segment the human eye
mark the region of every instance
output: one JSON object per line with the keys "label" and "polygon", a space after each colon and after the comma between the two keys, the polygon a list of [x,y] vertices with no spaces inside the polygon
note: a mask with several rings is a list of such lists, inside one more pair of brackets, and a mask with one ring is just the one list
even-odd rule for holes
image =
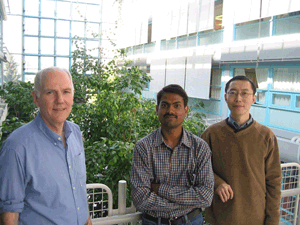
{"label": "human eye", "polygon": [[53,94],[53,92],[54,91],[50,90],[45,93],[48,95]]}
{"label": "human eye", "polygon": [[64,93],[66,94],[70,94],[71,92],[71,90],[65,90]]}
{"label": "human eye", "polygon": [[233,91],[229,91],[228,94],[231,95],[236,95],[237,93],[238,92],[231,90]]}
{"label": "human eye", "polygon": [[161,103],[161,108],[166,108],[167,106],[167,104],[165,103]]}
{"label": "human eye", "polygon": [[174,107],[176,108],[180,108],[181,105],[179,104],[175,104]]}
{"label": "human eye", "polygon": [[246,97],[250,94],[247,92],[242,92],[241,95],[242,97]]}

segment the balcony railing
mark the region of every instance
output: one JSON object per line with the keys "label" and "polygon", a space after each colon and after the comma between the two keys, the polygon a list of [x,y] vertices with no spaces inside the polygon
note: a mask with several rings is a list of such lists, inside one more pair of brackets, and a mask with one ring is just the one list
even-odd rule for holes
{"label": "balcony railing", "polygon": [[[88,200],[91,218],[94,225],[107,224],[105,225],[116,224],[136,224],[141,222],[142,213],[136,211],[135,207],[133,205],[126,209],[126,181],[119,181],[118,198],[118,209],[112,209],[112,194],[110,189],[106,185],[100,184],[88,184],[87,186]],[[285,163],[281,164],[282,172],[282,184],[280,212],[280,224],[284,224],[295,225],[300,223],[299,214],[300,179],[300,165],[296,163]]]}

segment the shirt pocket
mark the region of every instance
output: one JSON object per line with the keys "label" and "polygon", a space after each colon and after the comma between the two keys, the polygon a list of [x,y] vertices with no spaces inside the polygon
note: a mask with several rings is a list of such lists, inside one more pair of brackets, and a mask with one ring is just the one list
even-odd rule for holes
{"label": "shirt pocket", "polygon": [[86,170],[85,161],[84,150],[77,155],[75,155],[75,156],[74,162],[75,168],[77,179],[79,179],[81,185],[85,184],[86,182]]}

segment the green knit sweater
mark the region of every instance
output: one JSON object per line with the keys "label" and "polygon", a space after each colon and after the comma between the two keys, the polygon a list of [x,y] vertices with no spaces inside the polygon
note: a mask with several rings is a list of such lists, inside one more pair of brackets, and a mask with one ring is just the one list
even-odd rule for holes
{"label": "green knit sweater", "polygon": [[227,119],[212,125],[200,136],[209,144],[212,151],[212,159],[215,181],[215,191],[219,185],[225,182],[230,185],[234,193],[234,198],[223,203],[217,194],[214,195],[212,206],[206,209],[207,222],[216,225],[278,225],[280,216],[279,212],[281,191],[281,171],[277,141],[276,137],[270,129],[254,120],[253,123],[246,128],[237,132],[232,127],[227,124]]}

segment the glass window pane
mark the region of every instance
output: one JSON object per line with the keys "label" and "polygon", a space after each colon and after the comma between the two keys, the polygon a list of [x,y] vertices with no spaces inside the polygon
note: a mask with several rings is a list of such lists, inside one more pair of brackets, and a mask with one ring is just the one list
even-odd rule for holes
{"label": "glass window pane", "polygon": [[278,19],[276,21],[276,28],[275,35],[284,35],[296,33],[300,33],[300,26],[299,28],[300,21],[300,17],[298,14],[297,16],[289,17]]}
{"label": "glass window pane", "polygon": [[39,12],[39,0],[25,0],[24,6],[25,10],[25,15],[38,16]]}
{"label": "glass window pane", "polygon": [[216,99],[220,99],[221,91],[221,87],[215,87],[211,86],[210,89],[210,98]]}
{"label": "glass window pane", "polygon": [[100,30],[99,26],[100,28],[100,25],[95,23],[87,23],[87,37],[90,38],[95,38],[95,35],[99,35]]}
{"label": "glass window pane", "polygon": [[270,21],[264,21],[259,25],[259,23],[260,22],[253,22],[245,23],[241,25],[236,26],[235,35],[235,40],[240,40],[253,39],[258,38],[259,32],[259,26],[260,26],[261,31],[260,32],[260,37],[266,37],[270,36]]}
{"label": "glass window pane", "polygon": [[222,73],[222,69],[212,69],[211,76],[211,85],[221,85],[221,79]]}
{"label": "glass window pane", "polygon": [[265,92],[258,92],[257,95],[257,101],[261,103],[265,103]]}
{"label": "glass window pane", "polygon": [[25,67],[25,72],[29,72],[30,74],[30,72],[37,73],[38,69],[38,57],[36,56],[25,56],[25,62],[24,69]]}
{"label": "glass window pane", "polygon": [[70,29],[70,23],[69,21],[65,21],[57,20],[56,27],[56,36],[59,37],[69,37]]}
{"label": "glass window pane", "polygon": [[276,90],[289,91],[300,92],[300,84],[299,86],[300,80],[300,68],[275,68],[274,70],[273,85],[273,89]]}
{"label": "glass window pane", "polygon": [[134,54],[139,54],[143,53],[143,45],[137,45],[139,46],[134,46]]}
{"label": "glass window pane", "polygon": [[57,1],[57,18],[62,19],[70,19],[70,10],[71,4],[72,3],[68,2]]}
{"label": "glass window pane", "polygon": [[165,49],[170,50],[176,49],[176,39],[169,39],[171,40],[167,40],[166,43],[167,48]]}
{"label": "glass window pane", "polygon": [[56,55],[69,55],[69,41],[70,43],[69,39],[56,39]]}
{"label": "glass window pane", "polygon": [[24,18],[24,26],[25,30],[24,32],[25,34],[34,35],[38,35],[38,19],[36,18]]}
{"label": "glass window pane", "polygon": [[79,20],[83,21],[85,17],[86,5],[87,4],[74,3],[73,1],[72,8],[72,19],[75,20]]}
{"label": "glass window pane", "polygon": [[101,22],[99,21],[101,21],[100,6],[92,5],[87,5],[87,12],[86,17],[87,21]]}
{"label": "glass window pane", "polygon": [[54,39],[52,38],[41,38],[41,54],[49,54],[53,55],[54,53]]}
{"label": "glass window pane", "polygon": [[38,38],[36,37],[25,37],[24,40],[24,52],[28,54],[28,53],[31,54],[38,54]]}
{"label": "glass window pane", "polygon": [[54,66],[54,57],[41,57],[41,68],[43,69],[45,68]]}
{"label": "glass window pane", "polygon": [[55,1],[43,0],[41,2],[41,16],[44,17],[49,17],[54,18],[55,6]]}
{"label": "glass window pane", "polygon": [[41,20],[41,35],[44,36],[54,36],[54,20],[42,19]]}
{"label": "glass window pane", "polygon": [[56,66],[62,68],[64,68],[68,70],[70,69],[69,66],[69,58],[59,57],[57,57],[56,60]]}
{"label": "glass window pane", "polygon": [[86,44],[86,49],[88,50],[88,54],[89,54],[95,57],[98,57],[99,53],[99,42],[95,41],[87,41]]}
{"label": "glass window pane", "polygon": [[28,81],[32,83],[34,83],[34,81],[35,75],[25,75],[25,82],[29,82]]}
{"label": "glass window pane", "polygon": [[13,53],[22,53],[22,48],[23,50],[22,43],[22,17],[20,16],[14,16],[10,15],[8,20],[3,22],[3,27],[4,29],[3,34],[4,42],[9,51]]}
{"label": "glass window pane", "polygon": [[296,99],[296,107],[299,108],[300,108],[300,96],[297,96]]}
{"label": "glass window pane", "polygon": [[[20,15],[22,14],[22,1],[24,0],[14,0],[14,4],[10,4],[9,6],[10,8],[10,12],[11,14]],[[28,2],[28,1],[29,0],[25,1]]]}
{"label": "glass window pane", "polygon": [[259,90],[260,89],[267,89],[268,87],[268,73],[269,69],[267,68],[257,68],[259,69],[255,69],[257,82]]}
{"label": "glass window pane", "polygon": [[279,105],[288,107],[290,106],[291,96],[289,95],[277,94],[273,94],[273,98],[272,103],[275,105]]}
{"label": "glass window pane", "polygon": [[188,44],[187,42],[188,46],[186,47],[195,47],[197,42],[197,35],[190,35],[192,36],[188,36]]}
{"label": "glass window pane", "polygon": [[187,46],[187,36],[183,36],[185,37],[178,37],[178,49],[182,48],[186,48]]}
{"label": "glass window pane", "polygon": [[223,41],[223,30],[217,30],[219,31],[207,32],[200,33],[200,37],[199,44],[200,46],[213,44],[222,43]]}
{"label": "glass window pane", "polygon": [[[257,76],[256,71],[257,72],[255,68],[235,68],[234,71],[234,76],[245,76],[250,79],[252,80],[256,87],[257,89],[258,87],[258,80],[260,79],[260,81],[263,85],[265,80],[265,74],[269,74],[265,71],[269,71],[268,70],[262,69],[258,71],[259,73]],[[257,77],[258,75],[259,77],[259,79]],[[262,87],[264,86],[262,85],[261,85]],[[265,72],[267,73],[264,73]]]}
{"label": "glass window pane", "polygon": [[82,22],[73,22],[72,25],[72,37],[76,36],[75,35],[80,37],[84,37],[84,23]]}

